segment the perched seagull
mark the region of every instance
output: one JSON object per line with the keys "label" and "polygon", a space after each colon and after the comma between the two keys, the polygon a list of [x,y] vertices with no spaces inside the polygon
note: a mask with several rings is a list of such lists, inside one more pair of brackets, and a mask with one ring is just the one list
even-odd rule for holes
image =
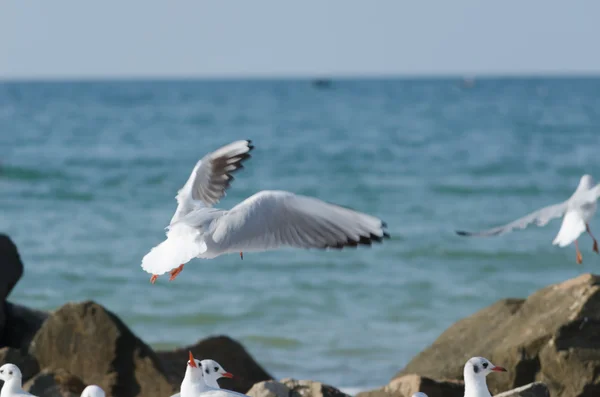
{"label": "perched seagull", "polygon": [[22,388],[22,375],[20,370],[17,366],[13,364],[7,363],[0,367],[0,380],[5,381],[0,392],[0,397],[20,397],[33,396],[31,393],[25,392]]}
{"label": "perched seagull", "polygon": [[200,360],[195,360],[190,350],[189,355],[189,359],[187,363],[185,375],[180,388],[180,392],[170,397],[197,397],[202,392],[206,390],[208,386],[206,384],[203,377],[203,371]]}
{"label": "perched seagull", "polygon": [[243,167],[242,162],[249,158],[252,147],[250,139],[231,143],[207,155],[196,164],[188,180],[176,197],[178,206],[166,233],[167,239],[152,249],[142,260],[142,268],[152,275],[150,282],[154,283],[159,275],[169,272],[171,281],[182,271],[185,264],[195,257],[209,259],[225,254],[239,252],[242,259],[244,251],[267,251],[284,247],[305,248],[328,248],[341,249],[348,246],[369,245],[389,237],[386,231],[386,224],[375,217],[313,198],[284,191],[260,191],[229,210],[212,208],[225,194],[233,178],[231,173]]}
{"label": "perched seagull", "polygon": [[80,397],[105,397],[105,393],[102,388],[96,385],[88,385],[83,391]]}
{"label": "perched seagull", "polygon": [[228,378],[233,378],[232,374],[224,370],[220,364],[213,360],[206,359],[199,362],[203,371],[203,378],[205,383],[208,387],[216,389],[220,389],[220,385],[218,384],[217,380],[223,377]]}
{"label": "perched seagull", "polygon": [[414,394],[410,397],[428,397],[427,394],[426,394],[422,392],[415,392],[417,393],[412,393]]}
{"label": "perched seagull", "polygon": [[561,203],[545,207],[503,226],[498,227],[483,231],[473,233],[464,231],[456,231],[457,234],[463,236],[488,236],[501,235],[509,232],[515,229],[523,229],[534,222],[538,226],[544,226],[551,220],[556,218],[563,217],[562,226],[552,244],[564,247],[575,241],[576,255],[576,260],[578,264],[582,264],[582,256],[578,246],[577,240],[582,233],[587,231],[593,240],[593,251],[599,254],[598,244],[590,229],[589,224],[590,220],[596,212],[598,198],[600,198],[600,184],[594,186],[593,178],[589,175],[585,175],[581,177],[578,187],[571,197],[566,201]]}
{"label": "perched seagull", "polygon": [[464,374],[465,392],[464,397],[492,397],[487,387],[486,380],[486,376],[492,372],[506,372],[506,369],[494,365],[488,360],[482,357],[474,357],[470,359],[465,363],[463,374]]}

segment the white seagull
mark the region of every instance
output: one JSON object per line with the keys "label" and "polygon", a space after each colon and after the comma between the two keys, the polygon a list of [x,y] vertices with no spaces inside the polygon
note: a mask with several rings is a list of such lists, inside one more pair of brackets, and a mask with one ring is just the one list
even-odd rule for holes
{"label": "white seagull", "polygon": [[31,393],[25,392],[22,388],[22,375],[20,370],[15,364],[7,363],[0,367],[0,380],[5,381],[0,392],[0,397],[20,397],[33,396]]}
{"label": "white seagull", "polygon": [[182,382],[180,392],[170,397],[196,397],[207,394],[213,397],[222,397],[227,395],[227,397],[240,396],[246,395],[229,390],[221,389],[217,381],[222,377],[233,378],[232,374],[224,370],[216,361],[207,359],[202,361],[195,359],[190,351],[184,378]]}
{"label": "white seagull", "polygon": [[248,159],[253,148],[250,140],[232,142],[207,155],[196,164],[188,180],[176,196],[178,206],[166,233],[167,239],[155,247],[143,257],[141,267],[152,276],[150,282],[154,283],[159,275],[169,272],[171,281],[182,271],[185,264],[195,257],[209,259],[225,254],[239,252],[242,259],[244,251],[264,251],[287,247],[301,248],[338,249],[349,246],[368,245],[390,237],[386,231],[386,224],[378,218],[317,199],[284,191],[260,191],[229,210],[211,208],[224,196],[233,178],[231,174],[242,167],[243,160]]}
{"label": "white seagull", "polygon": [[428,397],[427,394],[426,394],[422,392],[416,392],[410,397]]}
{"label": "white seagull", "polygon": [[464,231],[456,231],[457,234],[463,236],[488,236],[501,235],[509,232],[515,229],[523,229],[529,225],[534,223],[538,226],[544,226],[551,220],[556,218],[563,217],[562,225],[556,237],[552,244],[564,247],[575,241],[576,255],[577,264],[582,264],[582,256],[578,246],[577,240],[582,233],[587,231],[593,240],[593,251],[599,254],[598,244],[590,229],[589,224],[590,220],[596,212],[598,198],[600,198],[600,184],[594,186],[593,178],[589,175],[583,175],[576,190],[570,198],[563,202],[545,207],[503,226],[496,227],[488,230],[473,233]]}
{"label": "white seagull", "polygon": [[492,372],[506,372],[506,369],[494,365],[488,360],[482,357],[474,357],[469,359],[465,365],[463,373],[464,377],[465,390],[464,397],[492,397],[487,387],[486,380],[486,376]]}
{"label": "white seagull", "polygon": [[180,389],[180,393],[175,394],[170,397],[197,397],[202,392],[206,390],[208,386],[206,384],[203,377],[203,371],[200,360],[195,360],[190,350],[189,355],[189,359],[187,363],[186,370]]}
{"label": "white seagull", "polygon": [[229,378],[233,378],[232,374],[224,370],[220,364],[213,360],[209,359],[199,361],[203,371],[203,378],[206,385],[211,388],[216,389],[220,389],[220,386],[217,381],[222,377]]}
{"label": "white seagull", "polygon": [[105,393],[102,388],[96,385],[89,385],[83,390],[81,396],[79,397],[105,397]]}

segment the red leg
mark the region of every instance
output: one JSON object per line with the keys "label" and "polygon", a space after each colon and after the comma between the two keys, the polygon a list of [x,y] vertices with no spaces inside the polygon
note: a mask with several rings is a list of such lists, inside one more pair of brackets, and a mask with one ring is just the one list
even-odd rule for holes
{"label": "red leg", "polygon": [[593,235],[592,234],[588,224],[586,222],[586,229],[589,235],[592,237],[593,241],[593,251],[597,253],[600,253],[599,248],[598,250],[598,245],[597,241]]}
{"label": "red leg", "polygon": [[240,257],[243,261],[243,252],[240,252]]}
{"label": "red leg", "polygon": [[184,266],[184,264],[181,264],[180,266],[175,269],[173,269],[170,273],[170,281],[174,280],[182,271]]}
{"label": "red leg", "polygon": [[156,280],[158,277],[158,275],[152,275],[150,279],[151,284],[154,284]]}
{"label": "red leg", "polygon": [[582,256],[580,251],[578,247],[578,243],[576,239],[575,241],[576,253],[576,260],[578,264],[582,264]]}

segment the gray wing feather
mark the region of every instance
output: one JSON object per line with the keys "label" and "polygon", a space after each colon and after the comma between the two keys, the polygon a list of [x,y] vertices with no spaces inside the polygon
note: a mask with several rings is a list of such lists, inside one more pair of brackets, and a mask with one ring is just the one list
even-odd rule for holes
{"label": "gray wing feather", "polygon": [[212,239],[221,252],[254,251],[266,251],[286,246],[300,248],[333,248],[340,249],[347,246],[370,245],[374,242],[380,242],[385,238],[389,238],[385,223],[375,217],[313,198],[282,191],[263,191],[254,195],[227,212],[215,222]]}
{"label": "gray wing feather", "polygon": [[207,206],[211,206],[217,203],[225,196],[226,190],[230,185],[234,178],[231,174],[239,169],[243,168],[242,162],[251,157],[249,152],[254,148],[249,140],[232,143],[221,148],[204,157],[195,171],[195,177],[192,184],[191,195],[193,200],[200,200]]}
{"label": "gray wing feather", "polygon": [[538,226],[545,226],[550,220],[561,217],[563,216],[567,209],[567,202],[557,204],[548,206],[527,215],[512,222],[505,225],[482,231],[476,232],[456,231],[457,234],[463,236],[490,236],[501,235],[512,231],[515,229],[523,229],[531,224],[535,224]]}
{"label": "gray wing feather", "polygon": [[243,162],[251,157],[249,153],[254,147],[249,140],[243,140],[234,142],[224,146],[209,154],[204,157],[197,163],[185,185],[178,192],[176,199],[178,203],[177,209],[170,223],[173,223],[179,220],[190,212],[200,207],[210,207],[217,203],[226,195],[226,191],[230,184],[234,179],[232,173],[244,167]]}

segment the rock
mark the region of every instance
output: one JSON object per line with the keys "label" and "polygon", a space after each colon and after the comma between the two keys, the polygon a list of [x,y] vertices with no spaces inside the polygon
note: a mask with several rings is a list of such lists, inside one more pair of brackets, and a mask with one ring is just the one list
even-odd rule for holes
{"label": "rock", "polygon": [[426,393],[428,397],[463,397],[464,393],[464,386],[463,382],[457,381],[438,381],[425,377],[414,374],[409,374],[394,379],[387,385],[382,388],[370,391],[357,393],[356,397],[411,397],[413,393],[420,392]]}
{"label": "rock", "polygon": [[494,396],[495,397],[550,397],[550,393],[547,386],[543,383],[539,382],[535,382]]}
{"label": "rock", "polygon": [[40,311],[32,309],[19,305],[6,302],[5,306],[6,312],[6,327],[3,335],[0,339],[0,346],[6,346],[27,351],[33,338],[49,315],[47,312]]}
{"label": "rock", "polygon": [[86,385],[77,377],[62,369],[58,369],[53,371],[45,370],[40,373],[28,382],[24,384],[23,389],[36,396],[41,397],[79,397]]}
{"label": "rock", "polygon": [[246,394],[251,397],[349,397],[348,395],[333,387],[318,382],[306,380],[296,380],[289,377],[278,382],[273,380],[260,382],[254,385]]}
{"label": "rock", "polygon": [[319,382],[307,380],[297,380],[290,378],[286,378],[279,381],[289,388],[294,393],[302,397],[349,397],[348,395],[333,387]]}
{"label": "rock", "polygon": [[35,358],[19,350],[12,348],[6,347],[0,349],[0,366],[9,363],[15,364],[20,370],[22,374],[23,383],[30,379],[37,374],[40,370],[38,363]]}
{"label": "rock", "polygon": [[197,360],[212,359],[216,361],[227,371],[234,375],[233,379],[221,378],[218,382],[222,388],[236,391],[245,394],[255,383],[273,379],[253,358],[240,343],[226,336],[216,336],[201,340],[194,345],[172,351],[157,352],[158,356],[162,361],[167,371],[172,384],[176,384],[178,389],[185,372],[185,367],[188,360],[188,353],[190,350]]}
{"label": "rock", "polygon": [[464,363],[472,356],[484,356],[495,364],[507,368],[509,373],[493,374],[487,377],[488,386],[492,394],[511,389],[536,381],[545,382],[553,397],[583,397],[600,395],[600,305],[600,277],[586,273],[574,279],[539,290],[525,300],[508,299],[500,301],[451,326],[429,347],[410,361],[397,376],[414,373],[434,379],[461,379]]}
{"label": "rock", "polygon": [[10,238],[4,234],[0,234],[0,273],[2,276],[0,279],[0,340],[2,340],[2,336],[6,323],[5,301],[9,294],[23,274],[23,266],[17,248]]}
{"label": "rock", "polygon": [[68,303],[50,315],[31,343],[30,352],[37,360],[42,368],[53,370],[63,369],[77,377],[87,384],[96,384],[104,389],[108,395],[122,397],[142,396],[147,397],[162,397],[172,395],[175,388],[170,384],[160,360],[152,350],[132,333],[118,317],[95,302],[88,301],[81,303]]}
{"label": "rock", "polygon": [[255,384],[251,388],[246,394],[251,397],[300,397],[297,395],[293,395],[292,391],[285,385],[277,381],[271,380],[267,381],[263,381]]}

